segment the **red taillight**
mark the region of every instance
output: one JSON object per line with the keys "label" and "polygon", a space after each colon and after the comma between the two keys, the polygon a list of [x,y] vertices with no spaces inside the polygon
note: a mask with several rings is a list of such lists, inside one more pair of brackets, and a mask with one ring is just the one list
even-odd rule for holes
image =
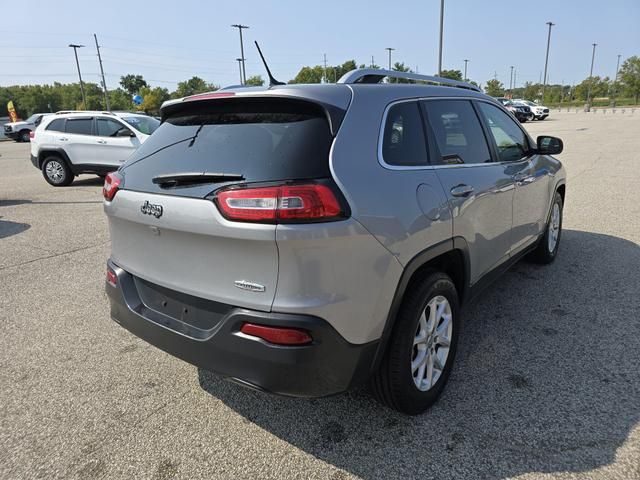
{"label": "red taillight", "polygon": [[32,140],[35,136],[35,131],[33,130],[32,129],[29,133],[30,140],[31,138]]}
{"label": "red taillight", "polygon": [[305,345],[312,342],[312,338],[306,331],[292,328],[284,328],[261,325],[249,323],[245,323],[241,328],[241,332],[248,335],[260,338],[270,343],[278,345]]}
{"label": "red taillight", "polygon": [[115,172],[113,172],[108,174],[105,178],[104,185],[102,191],[104,199],[108,201],[112,201],[122,181],[122,177]]}
{"label": "red taillight", "polygon": [[106,282],[115,287],[117,284],[117,276],[115,272],[109,267],[107,267],[106,276]]}
{"label": "red taillight", "polygon": [[331,188],[323,184],[306,184],[304,185],[291,185],[256,188],[247,188],[223,190],[217,194],[217,204],[223,215],[229,220],[271,223],[281,223],[301,221],[318,221],[339,218],[343,213],[339,202]]}

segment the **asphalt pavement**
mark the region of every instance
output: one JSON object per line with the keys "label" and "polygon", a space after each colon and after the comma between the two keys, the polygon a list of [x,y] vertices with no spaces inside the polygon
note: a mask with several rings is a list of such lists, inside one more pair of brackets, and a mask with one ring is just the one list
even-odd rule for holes
{"label": "asphalt pavement", "polygon": [[568,171],[563,237],[557,261],[548,267],[519,263],[465,309],[464,324],[456,365],[444,394],[433,408],[419,417],[407,417],[380,406],[365,389],[323,399],[303,400],[277,397],[233,385],[168,355],[134,337],[110,319],[104,289],[105,264],[110,249],[108,228],[101,204],[101,180],[82,175],[68,188],[52,188],[29,162],[28,145],[0,141],[0,479],[65,478],[218,479],[237,478],[284,479],[410,478],[437,479],[640,479],[640,109],[634,113],[554,113],[549,119],[524,125],[534,135],[545,133],[563,137],[566,151],[559,156]]}

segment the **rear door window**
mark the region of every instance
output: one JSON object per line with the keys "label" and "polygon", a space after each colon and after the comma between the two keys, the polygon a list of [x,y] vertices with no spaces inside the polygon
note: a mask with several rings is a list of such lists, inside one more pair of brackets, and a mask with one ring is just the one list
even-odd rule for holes
{"label": "rear door window", "polygon": [[209,192],[220,185],[204,185],[191,190],[183,188],[167,191],[152,183],[153,177],[166,174],[201,172],[242,175],[246,182],[260,182],[325,178],[330,177],[329,156],[332,138],[326,114],[319,106],[307,102],[277,99],[253,98],[194,102],[188,109],[165,120],[149,139],[134,153],[125,166],[127,188],[142,191],[158,191],[179,195],[201,195],[207,188]]}
{"label": "rear door window", "polygon": [[93,118],[69,118],[66,123],[66,127],[65,129],[66,133],[85,135],[92,135]]}
{"label": "rear door window", "polygon": [[427,147],[424,130],[424,125],[422,120],[418,102],[411,101],[394,104],[388,111],[384,128],[382,146],[382,159],[387,165],[412,167],[428,165]]}
{"label": "rear door window", "polygon": [[464,100],[432,100],[424,102],[429,123],[442,157],[441,164],[473,164],[491,162],[491,156],[489,148],[479,120],[470,101]]}

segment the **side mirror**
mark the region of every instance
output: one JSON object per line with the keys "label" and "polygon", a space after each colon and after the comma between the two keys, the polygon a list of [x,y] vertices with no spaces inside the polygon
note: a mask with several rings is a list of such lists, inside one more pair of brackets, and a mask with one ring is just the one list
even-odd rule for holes
{"label": "side mirror", "polygon": [[135,137],[135,135],[131,130],[124,128],[117,132],[117,137]]}
{"label": "side mirror", "polygon": [[537,153],[544,155],[555,155],[560,154],[563,150],[563,143],[561,139],[556,137],[550,136],[537,136]]}

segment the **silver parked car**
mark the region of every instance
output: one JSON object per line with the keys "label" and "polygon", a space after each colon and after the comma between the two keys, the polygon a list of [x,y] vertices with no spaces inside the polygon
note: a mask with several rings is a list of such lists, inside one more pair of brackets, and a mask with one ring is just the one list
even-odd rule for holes
{"label": "silver parked car", "polygon": [[[562,152],[561,140],[546,136],[533,140],[500,104],[467,83],[407,73],[365,69],[349,72],[337,84],[275,86],[263,89],[224,90],[168,102],[162,108],[162,124],[119,170],[107,176],[103,190],[113,249],[107,267],[107,288],[113,319],[139,337],[180,358],[242,384],[278,394],[311,397],[335,394],[370,380],[376,395],[386,405],[409,414],[421,413],[438,398],[452,370],[461,323],[459,310],[498,274],[525,255],[543,264],[553,261],[559,249],[566,175],[560,162],[550,155]],[[432,84],[378,83],[388,75]]]}

